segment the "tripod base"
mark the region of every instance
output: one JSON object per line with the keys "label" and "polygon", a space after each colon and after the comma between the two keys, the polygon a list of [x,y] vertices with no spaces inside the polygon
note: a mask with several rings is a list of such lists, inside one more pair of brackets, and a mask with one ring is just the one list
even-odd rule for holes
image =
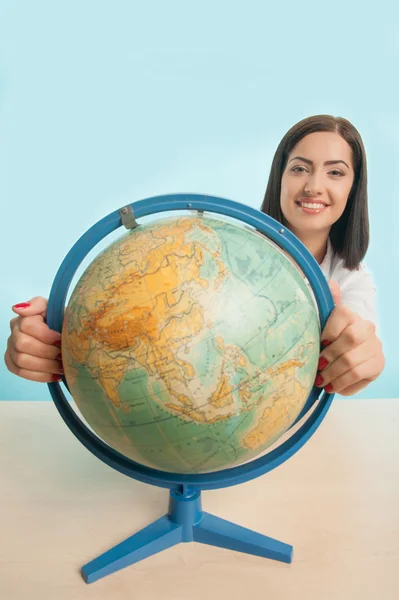
{"label": "tripod base", "polygon": [[199,491],[187,496],[171,491],[168,513],[137,533],[85,565],[82,569],[82,575],[86,583],[91,583],[103,577],[181,542],[197,542],[255,555],[288,563],[292,562],[293,547],[289,545],[258,533],[202,511],[201,506],[201,496]]}

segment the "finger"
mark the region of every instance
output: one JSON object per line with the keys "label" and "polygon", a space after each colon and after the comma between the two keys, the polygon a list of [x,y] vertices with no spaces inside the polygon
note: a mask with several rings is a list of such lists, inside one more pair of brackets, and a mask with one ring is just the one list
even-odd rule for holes
{"label": "finger", "polygon": [[371,359],[376,355],[376,350],[373,341],[369,340],[354,348],[353,347],[348,351],[338,357],[330,364],[319,372],[319,374],[322,378],[322,382],[319,376],[318,383],[318,387],[324,387],[331,383],[335,386],[336,380],[344,374],[355,369],[359,366]]}
{"label": "finger", "polygon": [[44,358],[40,358],[27,354],[15,351],[10,340],[7,347],[9,355],[18,368],[22,369],[50,374],[63,374],[62,364],[60,360],[52,360]]}
{"label": "finger", "polygon": [[10,320],[10,329],[12,333],[14,329],[19,323],[20,319],[20,317],[14,317],[14,318]]}
{"label": "finger", "polygon": [[339,392],[340,395],[345,396],[349,396],[353,395],[357,393],[366,387],[371,383],[369,380],[363,380],[359,382],[344,389]]}
{"label": "finger", "polygon": [[359,317],[346,306],[340,305],[332,310],[325,327],[321,335],[322,345],[325,340],[331,343],[335,341],[342,333],[347,326],[355,322]]}
{"label": "finger", "polygon": [[19,315],[24,316],[42,315],[44,318],[46,314],[48,301],[42,297],[35,297],[30,300],[26,302],[18,303],[12,306],[12,310]]}
{"label": "finger", "polygon": [[7,350],[4,356],[4,360],[7,367],[10,372],[23,378],[29,380],[39,382],[48,383],[54,381],[60,381],[61,377],[56,374],[45,373],[41,372],[37,372],[19,368],[18,365],[15,364]]}
{"label": "finger", "polygon": [[38,340],[44,343],[44,344],[53,345],[60,342],[61,338],[61,334],[60,333],[50,329],[44,322],[43,317],[39,315],[29,316],[22,318],[16,325],[21,332]]}
{"label": "finger", "polygon": [[12,346],[15,352],[27,354],[40,358],[54,360],[61,360],[61,350],[59,346],[55,345],[46,344],[35,338],[20,331],[19,326],[15,326],[12,334],[9,338],[9,342]]}
{"label": "finger", "polygon": [[[325,371],[328,365],[332,365],[340,357],[344,356],[348,363],[349,368],[353,367],[353,359],[358,359],[357,362],[361,362],[368,357],[362,356],[357,357],[355,350],[371,338],[373,324],[367,321],[360,321],[355,324],[353,323],[345,328],[342,333],[332,344],[327,346],[320,354],[319,363],[326,365],[318,368]],[[370,348],[372,350],[375,341],[373,338],[373,342]]]}
{"label": "finger", "polygon": [[338,393],[350,386],[357,384],[361,381],[368,380],[369,382],[374,381],[379,374],[379,370],[375,359],[374,357],[358,365],[344,373],[339,377],[330,382],[330,386],[332,387],[332,391]]}

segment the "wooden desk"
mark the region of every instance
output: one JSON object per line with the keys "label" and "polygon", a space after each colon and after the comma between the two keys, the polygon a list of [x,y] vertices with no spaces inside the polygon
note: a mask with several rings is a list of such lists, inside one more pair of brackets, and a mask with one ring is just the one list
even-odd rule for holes
{"label": "wooden desk", "polygon": [[0,402],[0,600],[79,600],[89,598],[102,599],[239,600],[399,600],[399,400],[339,400],[335,401],[318,431],[300,451],[279,468],[256,480],[231,488],[203,493],[203,508],[207,511],[294,545],[294,560],[290,565],[200,544],[181,544],[89,585],[85,584],[78,571],[82,565],[166,512],[169,492],[130,479],[116,472],[98,460],[77,441],[63,422],[52,402]]}

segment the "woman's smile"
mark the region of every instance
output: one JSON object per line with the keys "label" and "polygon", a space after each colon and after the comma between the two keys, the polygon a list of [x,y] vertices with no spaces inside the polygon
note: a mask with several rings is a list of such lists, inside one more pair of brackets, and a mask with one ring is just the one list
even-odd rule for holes
{"label": "woman's smile", "polygon": [[306,214],[314,215],[315,214],[319,214],[326,211],[329,205],[327,203],[312,199],[303,198],[295,202],[296,204],[301,211]]}

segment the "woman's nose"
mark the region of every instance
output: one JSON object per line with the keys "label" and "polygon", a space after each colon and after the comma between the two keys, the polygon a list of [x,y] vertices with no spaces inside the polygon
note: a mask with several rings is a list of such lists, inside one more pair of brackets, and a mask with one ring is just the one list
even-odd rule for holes
{"label": "woman's nose", "polygon": [[317,173],[309,174],[306,182],[304,190],[308,195],[316,195],[322,193],[323,189],[322,175]]}

